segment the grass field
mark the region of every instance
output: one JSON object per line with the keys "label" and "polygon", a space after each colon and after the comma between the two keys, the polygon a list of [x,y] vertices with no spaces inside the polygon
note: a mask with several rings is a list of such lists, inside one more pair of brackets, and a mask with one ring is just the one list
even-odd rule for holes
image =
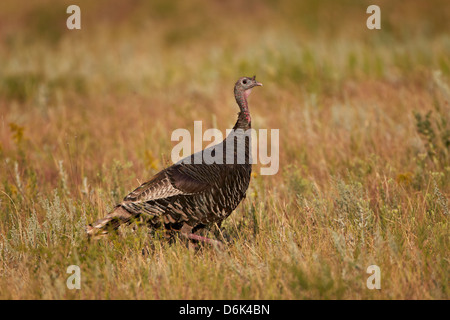
{"label": "grass field", "polygon": [[[450,7],[446,1],[375,1],[381,8],[381,30],[368,30],[366,9],[372,1],[134,1],[76,1],[81,8],[82,30],[67,30],[66,25],[68,1],[28,1],[24,4],[9,0],[0,2],[0,299],[449,299],[450,115]],[[254,175],[246,199],[223,225],[223,233],[230,239],[225,251],[206,246],[195,252],[180,242],[170,245],[147,233],[145,228],[121,227],[120,234],[92,243],[84,237],[84,226],[105,214],[130,191],[170,163],[172,131],[180,127],[193,131],[193,121],[203,120],[203,128],[232,128],[238,110],[233,97],[233,86],[238,77],[255,75],[265,86],[254,90],[249,102],[254,129],[280,129],[280,170],[275,176]],[[368,265],[380,266],[382,290],[369,290],[366,286]],[[68,265],[78,265],[81,270],[81,290],[69,290],[66,285]]]}

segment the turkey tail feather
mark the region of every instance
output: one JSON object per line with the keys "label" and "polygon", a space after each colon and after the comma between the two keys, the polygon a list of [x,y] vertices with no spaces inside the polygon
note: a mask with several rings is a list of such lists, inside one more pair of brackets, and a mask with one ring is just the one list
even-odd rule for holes
{"label": "turkey tail feather", "polygon": [[98,220],[91,224],[86,227],[86,231],[89,236],[99,236],[108,234],[108,229],[117,229],[120,225],[125,223],[129,223],[133,216],[133,215],[119,205],[114,208],[114,210],[103,218]]}

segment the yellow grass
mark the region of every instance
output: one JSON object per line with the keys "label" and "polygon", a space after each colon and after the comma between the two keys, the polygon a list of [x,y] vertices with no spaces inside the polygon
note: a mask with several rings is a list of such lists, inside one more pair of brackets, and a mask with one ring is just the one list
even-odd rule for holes
{"label": "yellow grass", "polygon": [[[82,30],[65,29],[67,1],[1,1],[0,12],[0,299],[410,299],[449,299],[450,89],[450,8],[445,1],[378,1],[382,15],[382,30],[367,30],[366,25],[368,1],[308,1],[271,1],[78,1],[82,14]],[[180,127],[193,131],[193,121],[202,120],[204,129],[216,126],[223,132],[234,124],[237,110],[232,91],[236,78],[255,75],[265,86],[254,90],[249,102],[255,129],[280,129],[280,170],[275,176],[254,176],[245,200],[223,225],[228,244],[224,251],[207,246],[198,251],[189,250],[182,242],[170,245],[140,228],[122,227],[119,235],[89,244],[83,234],[84,225],[104,215],[131,190],[170,163],[172,131]],[[366,288],[367,266],[378,265],[381,271],[381,291]],[[81,267],[81,290],[69,290],[66,286],[68,265]]]}

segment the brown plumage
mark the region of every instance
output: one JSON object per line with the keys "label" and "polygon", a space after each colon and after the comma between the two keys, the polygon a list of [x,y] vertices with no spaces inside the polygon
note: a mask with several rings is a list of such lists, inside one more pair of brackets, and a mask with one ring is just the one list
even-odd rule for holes
{"label": "brown plumage", "polygon": [[[237,121],[231,133],[221,143],[185,158],[155,175],[152,179],[144,183],[125,197],[106,217],[87,226],[87,235],[94,236],[107,234],[109,230],[118,228],[121,224],[131,222],[134,218],[141,217],[145,219],[151,228],[164,228],[170,236],[178,232],[184,237],[209,243],[216,243],[216,241],[201,236],[195,233],[216,223],[219,225],[238,205],[245,196],[250,180],[251,173],[250,152],[250,136],[247,130],[251,128],[251,119],[247,99],[253,87],[262,85],[253,78],[243,77],[236,82],[234,90],[236,101],[240,109]],[[228,143],[233,143],[233,149],[226,149]],[[196,161],[201,154],[201,163]]]}

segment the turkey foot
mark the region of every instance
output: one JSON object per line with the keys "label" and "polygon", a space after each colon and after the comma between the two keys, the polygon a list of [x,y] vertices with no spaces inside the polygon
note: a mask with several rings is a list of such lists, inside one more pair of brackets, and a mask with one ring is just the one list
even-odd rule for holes
{"label": "turkey foot", "polygon": [[184,236],[188,238],[188,239],[195,240],[209,244],[210,244],[220,249],[224,249],[224,245],[222,242],[198,235],[194,234],[190,233],[192,234],[181,234]]}

